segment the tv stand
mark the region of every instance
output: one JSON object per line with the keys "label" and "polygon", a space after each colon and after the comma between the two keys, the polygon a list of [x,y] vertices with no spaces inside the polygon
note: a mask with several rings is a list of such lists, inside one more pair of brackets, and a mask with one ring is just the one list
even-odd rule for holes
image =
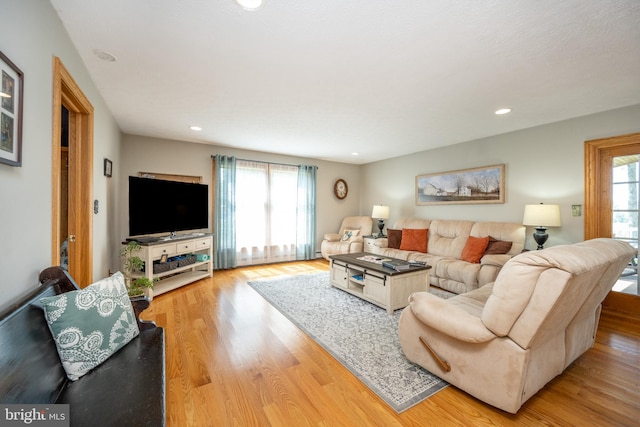
{"label": "tv stand", "polygon": [[[145,276],[150,280],[157,278],[153,289],[149,289],[145,292],[150,299],[156,296],[207,277],[212,277],[213,265],[213,248],[212,235],[204,233],[195,233],[191,235],[176,235],[175,239],[170,236],[150,239],[142,238],[132,238],[126,240],[136,240],[142,248],[134,254],[145,262],[145,272],[133,273],[133,277]],[[175,256],[188,254],[208,255],[208,260],[199,261],[158,273],[153,273],[153,261],[158,260],[165,256],[170,258]]]}
{"label": "tv stand", "polygon": [[197,233],[179,234],[172,232],[171,234],[164,236],[142,236],[130,237],[126,238],[127,242],[131,241],[135,241],[142,245],[143,244],[160,243],[170,241],[190,239],[198,237],[204,237],[210,234],[204,233]]}

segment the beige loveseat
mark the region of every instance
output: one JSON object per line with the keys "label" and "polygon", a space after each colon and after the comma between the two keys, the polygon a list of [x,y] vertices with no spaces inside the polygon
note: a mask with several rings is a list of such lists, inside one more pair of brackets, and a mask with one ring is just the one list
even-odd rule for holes
{"label": "beige loveseat", "polygon": [[552,379],[563,372],[574,360],[593,346],[601,309],[601,303],[611,289],[631,258],[638,251],[626,243],[611,239],[596,239],[572,245],[557,246],[538,251],[525,252],[508,261],[501,270],[495,282],[470,292],[445,300],[425,292],[414,293],[410,298],[410,305],[402,311],[399,323],[399,332],[402,349],[408,359],[486,403],[515,414],[523,404]]}
{"label": "beige loveseat", "polygon": [[[522,224],[502,222],[478,222],[459,220],[434,220],[411,218],[397,220],[391,230],[414,229],[428,229],[427,253],[388,248],[388,238],[376,239],[374,245],[369,247],[369,251],[382,256],[410,260],[422,261],[432,266],[430,270],[430,284],[458,294],[473,290],[483,285],[494,281],[503,265],[512,257],[523,251],[525,239],[525,228]],[[485,255],[476,263],[471,263],[460,259],[469,236],[478,237],[485,237],[489,236],[497,240],[512,243],[506,254],[490,255]]]}
{"label": "beige loveseat", "polygon": [[[344,218],[337,233],[329,233],[325,234],[321,246],[321,253],[324,259],[329,260],[329,255],[345,254],[363,252],[363,236],[367,236],[371,234],[373,222],[371,217],[367,216],[351,216]],[[354,231],[358,231],[352,235],[344,235],[348,231]]]}

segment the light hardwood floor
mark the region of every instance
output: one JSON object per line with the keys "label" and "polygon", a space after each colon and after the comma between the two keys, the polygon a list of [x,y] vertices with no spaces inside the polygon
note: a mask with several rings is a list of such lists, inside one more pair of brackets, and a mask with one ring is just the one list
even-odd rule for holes
{"label": "light hardwood floor", "polygon": [[330,355],[289,321],[245,283],[250,280],[289,274],[299,274],[328,271],[329,265],[323,260],[214,271],[214,276],[154,298],[150,308],[141,316],[165,328],[166,342],[167,426],[186,426],[463,426],[510,426],[575,426],[640,425],[640,318],[607,310],[603,312],[595,346],[526,403],[516,416],[491,407],[451,386],[401,414],[397,414]]}

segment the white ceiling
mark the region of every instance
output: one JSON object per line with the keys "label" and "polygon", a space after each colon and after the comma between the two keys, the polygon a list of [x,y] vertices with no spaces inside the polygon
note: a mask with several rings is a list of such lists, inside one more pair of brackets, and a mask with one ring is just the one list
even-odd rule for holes
{"label": "white ceiling", "polygon": [[[211,144],[357,164],[374,161],[640,103],[640,0],[614,0],[266,0],[263,8],[250,13],[229,0],[50,0],[123,132],[131,134]],[[93,53],[98,48],[118,58],[114,63],[101,60]],[[504,106],[514,109],[509,115],[496,116],[493,111]],[[204,130],[196,133],[188,127],[199,124]]]}

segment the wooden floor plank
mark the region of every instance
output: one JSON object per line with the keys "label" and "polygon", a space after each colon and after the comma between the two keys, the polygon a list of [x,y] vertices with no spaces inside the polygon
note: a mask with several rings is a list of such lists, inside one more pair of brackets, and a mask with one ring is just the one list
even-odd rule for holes
{"label": "wooden floor plank", "polygon": [[150,308],[143,313],[143,318],[154,321],[166,330],[167,422],[168,427],[199,426],[421,426],[428,425],[451,426],[512,426],[637,425],[640,421],[640,318],[607,309],[603,310],[595,346],[573,363],[563,374],[552,381],[526,403],[517,415],[509,414],[487,405],[451,386],[398,415],[343,366],[247,285],[247,281],[328,271],[328,262],[317,260],[215,271],[213,277],[155,297]]}

